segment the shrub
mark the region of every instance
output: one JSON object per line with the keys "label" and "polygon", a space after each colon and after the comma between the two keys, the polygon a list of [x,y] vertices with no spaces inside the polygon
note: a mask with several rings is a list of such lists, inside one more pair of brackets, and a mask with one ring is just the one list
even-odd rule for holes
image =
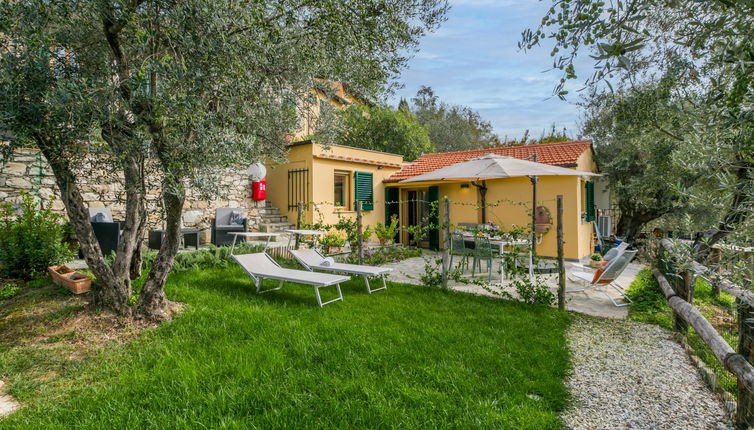
{"label": "shrub", "polygon": [[639,321],[656,324],[666,328],[672,328],[672,312],[668,305],[665,297],[661,290],[657,281],[654,277],[651,269],[645,268],[639,272],[634,280],[627,290],[626,294],[632,302],[629,308],[629,314],[632,319]]}
{"label": "shrub", "polygon": [[324,247],[339,247],[344,245],[346,240],[342,237],[334,233],[330,233],[322,236],[319,240],[320,244]]}
{"label": "shrub", "polygon": [[0,255],[0,268],[5,276],[29,279],[46,271],[47,267],[69,261],[74,255],[69,246],[64,243],[64,234],[63,217],[51,211],[52,199],[45,205],[41,200],[38,204],[30,194],[24,192],[21,196],[20,206],[17,212],[11,204],[0,205],[0,247],[3,251]]}
{"label": "shrub", "polygon": [[[376,266],[388,263],[401,261],[409,258],[421,256],[422,254],[422,250],[418,248],[411,248],[400,245],[399,246],[385,247],[377,249],[364,249],[363,264]],[[358,264],[358,255],[355,253],[350,253],[344,260],[345,263]]]}
{"label": "shrub", "polygon": [[555,296],[545,284],[536,282],[537,281],[525,276],[512,281],[512,285],[516,290],[521,300],[526,303],[550,306],[555,302]]}
{"label": "shrub", "polygon": [[423,285],[432,288],[443,288],[442,258],[437,258],[433,261],[425,258],[424,272],[419,278]]}
{"label": "shrub", "polygon": [[21,288],[17,284],[13,283],[6,283],[0,290],[0,300],[4,300],[12,298],[16,296],[20,292]]}
{"label": "shrub", "polygon": [[385,225],[381,223],[377,223],[375,229],[375,233],[378,239],[382,241],[388,241],[394,239],[397,233],[398,229],[398,219],[397,215],[392,215],[389,224]]}

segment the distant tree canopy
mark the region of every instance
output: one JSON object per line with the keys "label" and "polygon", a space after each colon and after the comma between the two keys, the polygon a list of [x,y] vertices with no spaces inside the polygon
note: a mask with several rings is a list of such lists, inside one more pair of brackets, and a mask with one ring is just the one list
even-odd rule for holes
{"label": "distant tree canopy", "polygon": [[[431,87],[423,86],[412,100],[411,110],[419,123],[423,125],[428,131],[430,139],[439,152],[466,150],[487,147],[495,144],[499,140],[495,134],[491,123],[483,119],[479,113],[466,106],[450,104],[440,101]],[[408,103],[402,99],[400,109],[409,109]]]}
{"label": "distant tree canopy", "polygon": [[343,145],[394,153],[403,155],[406,160],[414,160],[424,153],[436,152],[436,148],[432,143],[426,128],[420,124],[412,113],[406,109],[394,110],[387,106],[366,106],[352,105],[341,111],[335,111],[329,115],[334,115],[334,121],[329,121],[330,126],[322,130],[315,138],[327,142]]}
{"label": "distant tree canopy", "polygon": [[574,140],[568,133],[565,127],[561,130],[557,130],[555,124],[553,123],[550,129],[542,131],[540,138],[536,139],[530,137],[530,131],[527,129],[519,140],[514,138],[510,139],[506,136],[495,145],[498,146],[518,146],[536,144],[561,142]]}

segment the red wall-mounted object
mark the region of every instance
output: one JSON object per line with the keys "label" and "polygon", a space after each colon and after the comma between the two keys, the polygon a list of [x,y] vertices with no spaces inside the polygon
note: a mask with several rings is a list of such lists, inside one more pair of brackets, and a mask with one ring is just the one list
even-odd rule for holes
{"label": "red wall-mounted object", "polygon": [[266,198],[266,178],[264,178],[259,181],[252,182],[252,199],[256,201],[265,200]]}

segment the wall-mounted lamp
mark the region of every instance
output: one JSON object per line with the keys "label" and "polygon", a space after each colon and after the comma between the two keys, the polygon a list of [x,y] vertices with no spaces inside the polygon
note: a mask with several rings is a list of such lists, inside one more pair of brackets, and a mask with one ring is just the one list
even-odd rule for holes
{"label": "wall-mounted lamp", "polygon": [[461,184],[460,187],[462,189],[467,189],[471,186],[468,184]]}

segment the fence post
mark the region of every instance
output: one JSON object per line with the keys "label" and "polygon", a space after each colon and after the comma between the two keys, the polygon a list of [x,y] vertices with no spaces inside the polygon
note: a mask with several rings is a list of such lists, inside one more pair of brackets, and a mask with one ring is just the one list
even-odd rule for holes
{"label": "fence post", "polygon": [[[739,342],[737,352],[743,356],[750,364],[754,358],[754,322],[750,321],[752,317],[752,308],[738,298],[736,304],[738,311]],[[737,395],[737,405],[735,421],[735,425],[737,429],[749,429],[750,423],[754,422],[754,395],[739,381]]]}
{"label": "fence post", "polygon": [[[686,286],[686,270],[676,276],[672,284],[675,292],[677,296],[684,300],[688,302],[688,294]],[[674,329],[677,331],[685,334],[688,330],[688,324],[685,320],[681,315],[674,311],[673,313],[674,323]]]}
{"label": "fence post", "polygon": [[[304,203],[300,201],[297,204],[297,211],[296,230],[300,230],[301,226],[303,211],[303,209]],[[301,235],[296,234],[295,237],[295,249],[298,250],[299,248],[299,236]]]}
{"label": "fence post", "polygon": [[357,215],[356,219],[357,225],[357,240],[358,260],[358,264],[363,264],[363,240],[362,217],[362,201],[357,199],[356,204],[356,211]]}
{"label": "fence post", "polygon": [[448,288],[448,273],[450,269],[449,265],[450,249],[450,200],[445,196],[444,203],[443,226],[444,239],[444,243],[442,257],[442,280],[443,288]]}
{"label": "fence post", "polygon": [[557,195],[557,246],[558,268],[558,308],[565,311],[565,299],[566,281],[564,255],[563,224],[563,195]]}

